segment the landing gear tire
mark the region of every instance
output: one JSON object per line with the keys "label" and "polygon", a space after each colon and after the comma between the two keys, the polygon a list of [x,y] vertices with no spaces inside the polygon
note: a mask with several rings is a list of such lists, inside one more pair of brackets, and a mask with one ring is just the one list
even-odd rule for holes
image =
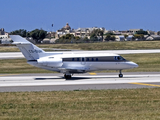
{"label": "landing gear tire", "polygon": [[123,76],[123,74],[119,74],[119,78],[122,78]]}
{"label": "landing gear tire", "polygon": [[118,71],[120,72],[119,77],[120,78],[122,78],[123,77],[122,70]]}
{"label": "landing gear tire", "polygon": [[67,79],[71,79],[71,75],[66,75],[65,73],[64,78]]}

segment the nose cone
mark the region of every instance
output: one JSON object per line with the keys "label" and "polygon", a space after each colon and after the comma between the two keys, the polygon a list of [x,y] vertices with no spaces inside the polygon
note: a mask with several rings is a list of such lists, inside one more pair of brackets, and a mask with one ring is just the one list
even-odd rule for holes
{"label": "nose cone", "polygon": [[138,67],[138,64],[137,64],[133,62],[129,62],[128,65],[131,67],[129,68],[134,68]]}

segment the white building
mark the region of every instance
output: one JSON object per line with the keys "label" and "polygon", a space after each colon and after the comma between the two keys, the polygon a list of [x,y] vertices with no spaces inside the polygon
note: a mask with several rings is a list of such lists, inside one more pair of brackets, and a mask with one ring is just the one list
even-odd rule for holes
{"label": "white building", "polygon": [[150,35],[152,36],[149,36],[145,39],[148,40],[160,40],[160,36],[158,35]]}
{"label": "white building", "polygon": [[0,39],[6,39],[10,37],[6,34],[7,35],[0,35]]}
{"label": "white building", "polygon": [[12,42],[11,43],[11,38],[3,38],[5,39],[1,39],[1,44],[11,44]]}
{"label": "white building", "polygon": [[133,35],[128,35],[128,38],[127,36],[125,40],[127,41],[131,41],[133,37]]}
{"label": "white building", "polygon": [[12,39],[9,38],[9,34],[3,30],[5,29],[3,28],[1,28],[0,31],[0,38],[1,44],[10,44],[10,40]]}
{"label": "white building", "polygon": [[139,31],[143,31],[143,29],[131,29],[128,31],[134,34]]}
{"label": "white building", "polygon": [[115,40],[118,41],[124,41],[125,39],[126,38],[122,35],[117,36],[119,35],[115,36]]}
{"label": "white building", "polygon": [[4,33],[4,35],[0,35],[1,44],[10,44],[10,40],[11,40],[9,37],[8,33]]}

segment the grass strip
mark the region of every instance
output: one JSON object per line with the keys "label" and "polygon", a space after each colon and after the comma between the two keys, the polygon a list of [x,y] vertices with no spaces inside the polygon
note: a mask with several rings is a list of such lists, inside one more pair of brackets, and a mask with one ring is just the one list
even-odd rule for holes
{"label": "grass strip", "polygon": [[64,91],[42,92],[12,92],[0,93],[0,119],[24,119],[51,120],[49,119],[60,120],[64,119],[67,120],[107,120],[131,120],[158,119],[160,118],[160,95],[159,97],[160,92],[160,88],[145,88],[141,89],[130,89],[108,90],[96,90],[74,91]]}
{"label": "grass strip", "polygon": [[[49,48],[45,51],[52,51],[51,48],[62,49],[68,49],[85,50],[129,50],[146,49],[160,49],[160,41],[122,41],[120,42],[108,42],[92,43],[88,43],[72,44],[37,44],[38,47],[43,48]],[[17,48],[13,48],[6,46],[7,47],[1,46],[0,47],[0,52],[16,52],[20,50]]]}
{"label": "grass strip", "polygon": [[89,43],[73,44],[38,44],[39,47],[44,48],[49,48],[70,49],[88,50],[128,50],[145,49],[160,49],[160,41],[124,41],[118,42],[114,41],[116,42],[107,42],[93,43]]}
{"label": "grass strip", "polygon": [[14,47],[0,47],[0,52],[20,52],[20,50],[18,48]]}
{"label": "grass strip", "polygon": [[27,65],[27,60],[25,59],[6,59],[8,60],[3,59],[1,60],[0,61],[0,67],[1,65],[0,69],[0,73],[2,74],[5,73],[10,74],[25,73],[52,73],[54,72],[42,69],[32,66],[28,64]]}
{"label": "grass strip", "polygon": [[[158,53],[154,53],[156,54],[132,54],[122,55],[124,58],[130,61],[132,61],[138,64],[140,66],[137,68],[127,70],[123,70],[123,72],[160,72],[160,54]],[[27,62],[26,59],[11,59],[9,60],[0,60],[0,73],[14,74],[21,73],[53,73],[53,71],[44,70],[44,69],[37,68],[26,63]],[[114,71],[108,71],[102,70],[104,71],[95,71],[98,72],[116,72]]]}

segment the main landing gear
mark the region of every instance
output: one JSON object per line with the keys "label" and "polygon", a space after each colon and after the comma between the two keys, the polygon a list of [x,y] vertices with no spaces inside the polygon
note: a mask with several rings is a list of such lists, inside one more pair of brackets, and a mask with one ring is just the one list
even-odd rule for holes
{"label": "main landing gear", "polygon": [[64,74],[64,78],[67,79],[71,79],[72,75],[71,77],[71,74],[67,75],[69,74]]}
{"label": "main landing gear", "polygon": [[123,77],[122,70],[120,70],[119,73],[119,78],[122,78]]}

